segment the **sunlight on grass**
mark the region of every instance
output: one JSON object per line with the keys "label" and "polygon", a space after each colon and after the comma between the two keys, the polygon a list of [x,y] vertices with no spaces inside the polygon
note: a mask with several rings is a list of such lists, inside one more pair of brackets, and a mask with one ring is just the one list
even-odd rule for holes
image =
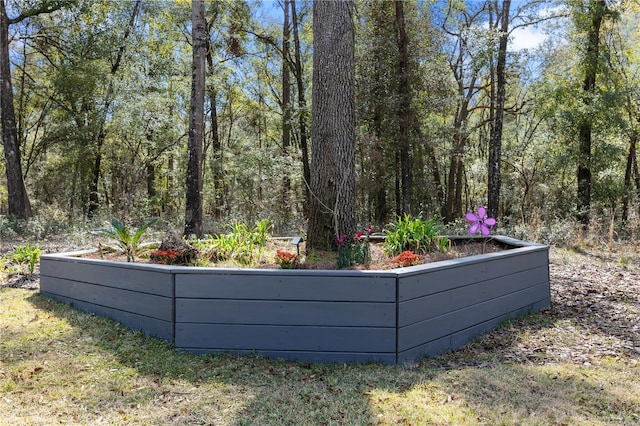
{"label": "sunlight on grass", "polygon": [[[295,363],[226,355],[200,356],[179,353],[160,341],[129,330],[110,320],[83,313],[29,291],[18,289],[0,289],[0,408],[2,425],[69,423],[99,425],[124,424],[308,425],[323,424],[365,425],[452,425],[635,424],[640,422],[640,368],[636,360],[618,357],[595,357],[587,364],[565,362],[540,364],[499,361],[499,354],[488,351],[481,354],[448,354],[449,359],[473,363],[447,368],[427,360],[412,366],[354,365],[322,365]],[[543,318],[532,316],[530,328],[523,331],[512,325],[506,325],[502,332],[512,334],[513,345],[527,345],[529,341],[547,339],[550,345],[578,344],[581,328],[568,324],[546,323]]]}
{"label": "sunlight on grass", "polygon": [[376,409],[378,424],[516,424],[520,425],[553,424],[635,424],[640,418],[639,370],[637,365],[606,365],[598,367],[577,367],[573,365],[538,366],[523,366],[515,365],[498,365],[488,368],[465,368],[441,372],[434,379],[418,384],[403,392],[376,390],[369,393],[369,401]]}

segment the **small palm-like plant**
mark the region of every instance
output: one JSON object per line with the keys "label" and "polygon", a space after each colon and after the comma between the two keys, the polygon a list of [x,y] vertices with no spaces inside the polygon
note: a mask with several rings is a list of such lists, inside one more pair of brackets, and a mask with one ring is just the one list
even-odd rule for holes
{"label": "small palm-like plant", "polygon": [[157,222],[157,217],[146,221],[139,225],[136,231],[134,232],[127,226],[116,219],[111,219],[111,229],[103,229],[96,231],[100,234],[107,236],[114,240],[119,248],[126,254],[128,262],[134,262],[134,256],[139,252],[143,237],[148,228],[152,225]]}

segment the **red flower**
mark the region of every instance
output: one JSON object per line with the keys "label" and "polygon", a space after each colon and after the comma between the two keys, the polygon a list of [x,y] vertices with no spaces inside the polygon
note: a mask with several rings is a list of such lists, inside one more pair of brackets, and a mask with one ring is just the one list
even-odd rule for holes
{"label": "red flower", "polygon": [[411,251],[404,251],[397,256],[393,259],[393,263],[401,267],[406,267],[416,265],[422,263],[422,256],[416,254]]}
{"label": "red flower", "polygon": [[280,250],[276,250],[275,261],[279,264],[281,268],[286,269],[290,269],[294,268],[297,259],[297,255],[293,253],[285,251]]}
{"label": "red flower", "polygon": [[338,247],[341,247],[345,245],[347,240],[347,238],[345,234],[341,234],[340,236],[336,237],[336,243]]}
{"label": "red flower", "polygon": [[150,257],[152,261],[158,264],[173,264],[177,260],[180,255],[178,251],[171,249],[165,250],[159,250],[150,252]]}

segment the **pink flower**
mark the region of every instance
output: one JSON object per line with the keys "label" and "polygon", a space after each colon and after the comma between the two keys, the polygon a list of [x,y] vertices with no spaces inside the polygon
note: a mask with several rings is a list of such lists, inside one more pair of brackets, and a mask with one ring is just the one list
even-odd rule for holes
{"label": "pink flower", "polygon": [[354,241],[359,242],[362,240],[363,234],[362,232],[357,232],[354,237]]}
{"label": "pink flower", "polygon": [[347,238],[345,234],[341,234],[340,236],[336,237],[336,243],[338,247],[341,247],[345,245],[347,240]]}
{"label": "pink flower", "polygon": [[468,232],[474,236],[479,230],[483,236],[489,236],[491,231],[490,232],[490,227],[494,226],[497,222],[495,218],[487,217],[486,207],[480,205],[476,214],[472,212],[466,212],[465,219],[471,223],[470,227]]}

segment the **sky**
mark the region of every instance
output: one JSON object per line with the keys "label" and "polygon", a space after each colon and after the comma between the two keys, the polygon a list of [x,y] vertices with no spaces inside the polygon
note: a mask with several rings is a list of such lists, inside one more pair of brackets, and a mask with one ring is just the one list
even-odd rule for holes
{"label": "sky", "polygon": [[547,37],[540,29],[531,26],[529,27],[523,27],[515,29],[512,34],[512,39],[510,43],[510,50],[515,51],[526,49],[532,49],[541,45]]}
{"label": "sky", "polygon": [[[543,43],[547,36],[540,28],[530,26],[515,29],[512,33],[509,46],[509,50],[514,51],[519,51],[525,49],[533,49],[539,46]],[[258,16],[271,22],[278,23],[282,22],[282,10],[281,6],[277,0],[263,0],[262,4],[258,10]],[[523,0],[515,0],[512,5],[512,10],[516,8]]]}

